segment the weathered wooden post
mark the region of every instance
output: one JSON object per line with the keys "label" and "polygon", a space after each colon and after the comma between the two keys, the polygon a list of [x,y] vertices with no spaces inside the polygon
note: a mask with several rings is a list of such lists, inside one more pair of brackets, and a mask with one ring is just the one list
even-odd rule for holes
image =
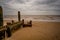
{"label": "weathered wooden post", "polygon": [[22,23],[24,24],[24,19],[22,19]]}
{"label": "weathered wooden post", "polygon": [[32,28],[32,20],[30,20],[30,25]]}
{"label": "weathered wooden post", "polygon": [[8,37],[11,37],[12,33],[11,34],[11,30],[7,25],[7,29],[6,32]]}
{"label": "weathered wooden post", "polygon": [[18,21],[21,21],[20,11],[18,11]]}
{"label": "weathered wooden post", "polygon": [[10,37],[11,37],[12,33],[10,27],[8,26],[12,24],[9,22],[7,22],[6,29],[7,27],[6,32],[7,36]]}
{"label": "weathered wooden post", "polygon": [[5,29],[3,27],[3,13],[2,6],[0,6],[0,40],[5,37]]}
{"label": "weathered wooden post", "polygon": [[1,5],[0,8],[0,26],[3,26],[3,13]]}
{"label": "weathered wooden post", "polygon": [[22,25],[24,28],[24,19],[22,19]]}
{"label": "weathered wooden post", "polygon": [[12,20],[12,24],[14,24],[14,20]]}

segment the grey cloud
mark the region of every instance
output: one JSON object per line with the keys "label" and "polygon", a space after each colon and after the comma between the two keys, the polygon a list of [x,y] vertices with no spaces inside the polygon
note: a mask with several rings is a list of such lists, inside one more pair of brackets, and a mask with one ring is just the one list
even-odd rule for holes
{"label": "grey cloud", "polygon": [[60,0],[56,0],[58,1],[54,3],[49,5],[49,7],[53,7],[55,9],[53,10],[60,11]]}
{"label": "grey cloud", "polygon": [[50,5],[51,6],[60,8],[60,0],[58,0],[58,1]]}
{"label": "grey cloud", "polygon": [[25,3],[25,1],[23,0],[15,0],[15,2],[20,3]]}
{"label": "grey cloud", "polygon": [[16,13],[12,13],[17,11],[16,10],[9,8],[4,7],[3,10],[3,14],[6,15],[12,14],[11,15]]}
{"label": "grey cloud", "polygon": [[41,5],[46,4],[51,4],[59,0],[36,0],[35,3],[36,5],[40,5],[43,4]]}
{"label": "grey cloud", "polygon": [[[60,11],[60,0],[36,0],[33,5],[38,6],[37,10],[41,10],[41,11]],[[44,8],[44,9],[40,9],[41,5],[43,5],[42,8]],[[46,9],[45,9],[45,6],[46,6]],[[44,6],[44,5],[46,5]],[[40,6],[39,5],[40,5]]]}
{"label": "grey cloud", "polygon": [[13,0],[0,0],[0,6],[5,5],[5,3],[12,1]]}
{"label": "grey cloud", "polygon": [[[26,11],[40,11],[41,12],[42,11],[43,12],[44,11],[50,12],[48,14],[52,11],[54,12],[53,14],[55,13],[55,14],[59,14],[60,13],[60,0],[15,0],[13,1],[14,2],[13,7],[15,6],[14,4],[16,3],[16,4],[18,3],[21,4],[21,5],[24,4],[25,5],[26,2],[27,2],[27,4],[32,1],[34,2],[28,5],[33,5],[30,7],[30,6],[26,6],[26,9],[24,5],[23,7],[21,6],[21,8],[20,9],[22,9],[23,12],[25,9]],[[0,0],[0,5],[3,5],[3,8],[4,8],[4,14],[8,14],[8,13],[10,14],[13,13],[14,11],[17,11],[14,8],[10,7],[11,5],[9,7],[9,4],[8,3],[10,2],[12,2],[12,0]],[[7,3],[7,4],[4,3]],[[19,6],[17,5],[17,6]],[[37,6],[35,7],[35,6]],[[12,4],[12,3],[11,3]],[[7,5],[8,4],[8,5]]]}
{"label": "grey cloud", "polygon": [[49,4],[54,3],[59,0],[48,0],[43,4]]}
{"label": "grey cloud", "polygon": [[30,2],[32,0],[15,0],[15,2],[23,4],[27,2]]}
{"label": "grey cloud", "polygon": [[32,1],[30,0],[26,0],[26,2]]}

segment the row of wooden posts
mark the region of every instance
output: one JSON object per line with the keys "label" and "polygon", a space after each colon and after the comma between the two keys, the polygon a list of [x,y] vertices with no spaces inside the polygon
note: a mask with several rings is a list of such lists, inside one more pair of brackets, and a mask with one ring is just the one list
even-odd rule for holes
{"label": "row of wooden posts", "polygon": [[[0,22],[0,26],[3,28],[0,28],[0,40],[1,40],[3,36],[5,39],[5,31],[8,36],[6,37],[10,37],[11,36],[13,31],[15,31],[20,28],[23,27],[32,27],[32,20],[29,21],[29,23],[28,21],[26,25],[24,22],[25,19],[22,19],[22,21],[20,15],[21,17],[20,12],[19,10],[18,13],[18,22],[14,22],[14,20],[10,21],[12,22],[7,22],[7,25],[3,26],[3,14],[2,7],[0,7],[0,16],[1,14],[0,19],[1,19]],[[2,29],[2,30],[1,31],[1,29]]]}
{"label": "row of wooden posts", "polygon": [[7,23],[6,27],[7,29],[6,33],[10,35],[7,36],[10,37],[12,32],[13,32],[22,27],[24,28],[25,27],[32,27],[32,21],[28,21],[30,22],[26,24],[24,22],[24,18],[21,22],[11,23]]}

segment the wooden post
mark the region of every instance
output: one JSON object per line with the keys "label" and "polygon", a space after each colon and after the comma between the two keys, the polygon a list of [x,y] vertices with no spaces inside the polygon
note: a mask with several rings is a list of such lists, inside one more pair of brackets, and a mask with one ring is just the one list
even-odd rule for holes
{"label": "wooden post", "polygon": [[30,20],[30,25],[32,28],[32,20]]}
{"label": "wooden post", "polygon": [[18,11],[18,21],[22,20],[21,19],[20,15],[20,11]]}
{"label": "wooden post", "polygon": [[0,26],[3,26],[3,13],[1,5],[0,8]]}
{"label": "wooden post", "polygon": [[22,25],[24,28],[24,19],[22,19]]}
{"label": "wooden post", "polygon": [[24,19],[22,19],[22,24],[24,24]]}
{"label": "wooden post", "polygon": [[14,20],[12,20],[12,24],[14,24]]}

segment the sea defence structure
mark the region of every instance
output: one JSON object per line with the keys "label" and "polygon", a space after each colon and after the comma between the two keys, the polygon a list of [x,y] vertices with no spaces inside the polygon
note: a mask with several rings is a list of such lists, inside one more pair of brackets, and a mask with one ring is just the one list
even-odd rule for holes
{"label": "sea defence structure", "polygon": [[24,23],[24,19],[21,20],[21,15],[19,10],[18,13],[18,22],[14,22],[14,20],[11,20],[11,22],[7,22],[7,25],[3,26],[3,11],[1,5],[0,8],[0,40],[3,40],[1,39],[5,38],[5,32],[7,35],[7,37],[11,37],[13,32],[14,32],[18,29],[22,27],[32,27],[32,21],[30,21],[26,24]]}
{"label": "sea defence structure", "polygon": [[5,37],[5,27],[3,25],[3,13],[1,5],[0,8],[0,40]]}
{"label": "sea defence structure", "polygon": [[3,13],[1,5],[0,8],[0,26],[3,26]]}
{"label": "sea defence structure", "polygon": [[18,11],[18,21],[21,21],[20,11]]}

